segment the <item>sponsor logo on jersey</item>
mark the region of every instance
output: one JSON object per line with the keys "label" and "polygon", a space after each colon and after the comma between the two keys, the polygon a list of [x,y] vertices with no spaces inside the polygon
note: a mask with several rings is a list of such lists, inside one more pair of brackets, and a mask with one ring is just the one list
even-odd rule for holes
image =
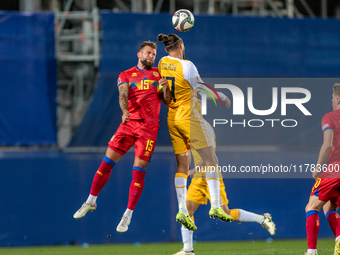
{"label": "sponsor logo on jersey", "polygon": [[149,156],[149,151],[146,151],[144,155],[145,156]]}
{"label": "sponsor logo on jersey", "polygon": [[161,69],[163,70],[176,71],[177,65],[173,64],[161,63]]}
{"label": "sponsor logo on jersey", "polygon": [[137,75],[137,73],[132,73],[132,77],[136,77]]}

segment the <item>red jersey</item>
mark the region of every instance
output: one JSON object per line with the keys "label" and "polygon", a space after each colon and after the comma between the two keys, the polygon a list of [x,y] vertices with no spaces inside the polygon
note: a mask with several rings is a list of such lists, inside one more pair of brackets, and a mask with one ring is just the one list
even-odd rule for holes
{"label": "red jersey", "polygon": [[130,114],[130,120],[142,120],[149,125],[159,125],[159,117],[161,102],[161,95],[159,92],[158,83],[160,76],[157,68],[152,68],[148,70],[141,70],[136,66],[120,73],[118,80],[118,87],[123,84],[129,84],[128,101],[128,110]]}
{"label": "red jersey", "polygon": [[334,134],[333,135],[333,144],[331,152],[328,159],[327,164],[339,164],[340,167],[340,110],[335,110],[331,112],[324,115],[322,119],[322,130],[323,132],[328,129],[333,129]]}

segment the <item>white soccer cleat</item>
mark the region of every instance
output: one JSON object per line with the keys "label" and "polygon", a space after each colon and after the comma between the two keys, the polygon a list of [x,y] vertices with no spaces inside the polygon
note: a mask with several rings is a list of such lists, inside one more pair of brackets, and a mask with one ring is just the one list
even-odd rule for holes
{"label": "white soccer cleat", "polygon": [[96,204],[92,205],[88,204],[85,202],[81,207],[73,216],[75,219],[79,219],[84,217],[85,216],[87,212],[96,210],[97,206]]}
{"label": "white soccer cleat", "polygon": [[274,235],[276,231],[275,223],[272,220],[271,214],[267,213],[264,213],[263,216],[264,216],[264,220],[262,224],[261,223],[262,227],[263,227],[268,230],[268,232],[272,235]]}
{"label": "white soccer cleat", "polygon": [[117,232],[122,233],[126,232],[128,229],[129,224],[130,224],[131,219],[125,216],[123,216],[121,220],[116,229]]}
{"label": "white soccer cleat", "polygon": [[305,255],[318,255],[317,251],[316,251],[312,253],[311,253],[307,251],[307,252],[303,254]]}
{"label": "white soccer cleat", "polygon": [[180,251],[172,255],[195,255],[194,252],[195,251],[188,251],[190,252],[183,251],[183,249],[180,250]]}

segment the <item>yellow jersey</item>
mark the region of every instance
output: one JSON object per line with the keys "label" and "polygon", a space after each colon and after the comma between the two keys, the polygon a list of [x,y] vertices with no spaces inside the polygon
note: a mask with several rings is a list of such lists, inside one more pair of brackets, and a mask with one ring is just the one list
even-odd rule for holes
{"label": "yellow jersey", "polygon": [[197,89],[202,85],[198,82],[202,82],[196,67],[192,62],[168,56],[166,56],[159,61],[158,68],[160,74],[163,78],[167,79],[169,83],[169,87],[173,97],[173,99],[169,105],[168,120],[190,120],[190,111],[194,110],[197,100]]}

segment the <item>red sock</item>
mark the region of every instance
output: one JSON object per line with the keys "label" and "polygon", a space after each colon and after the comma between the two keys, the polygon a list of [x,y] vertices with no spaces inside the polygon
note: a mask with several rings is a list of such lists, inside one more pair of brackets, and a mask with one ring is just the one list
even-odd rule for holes
{"label": "red sock", "polygon": [[91,189],[90,194],[94,196],[98,196],[98,195],[101,190],[105,185],[109,179],[113,168],[116,163],[112,160],[105,156],[103,161],[102,162],[95,175],[93,180]]}
{"label": "red sock", "polygon": [[137,203],[142,193],[144,186],[144,179],[146,172],[146,170],[140,167],[135,167],[134,165],[133,170],[133,179],[130,186],[129,195],[129,199],[127,208],[131,210],[134,210]]}
{"label": "red sock", "polygon": [[307,212],[306,217],[306,225],[307,239],[308,249],[317,249],[317,237],[319,230],[319,218],[318,211],[314,210],[311,210]]}
{"label": "red sock", "polygon": [[328,220],[330,227],[331,228],[333,232],[335,237],[338,237],[340,234],[340,221],[339,214],[334,210],[330,210],[326,215],[326,219]]}

